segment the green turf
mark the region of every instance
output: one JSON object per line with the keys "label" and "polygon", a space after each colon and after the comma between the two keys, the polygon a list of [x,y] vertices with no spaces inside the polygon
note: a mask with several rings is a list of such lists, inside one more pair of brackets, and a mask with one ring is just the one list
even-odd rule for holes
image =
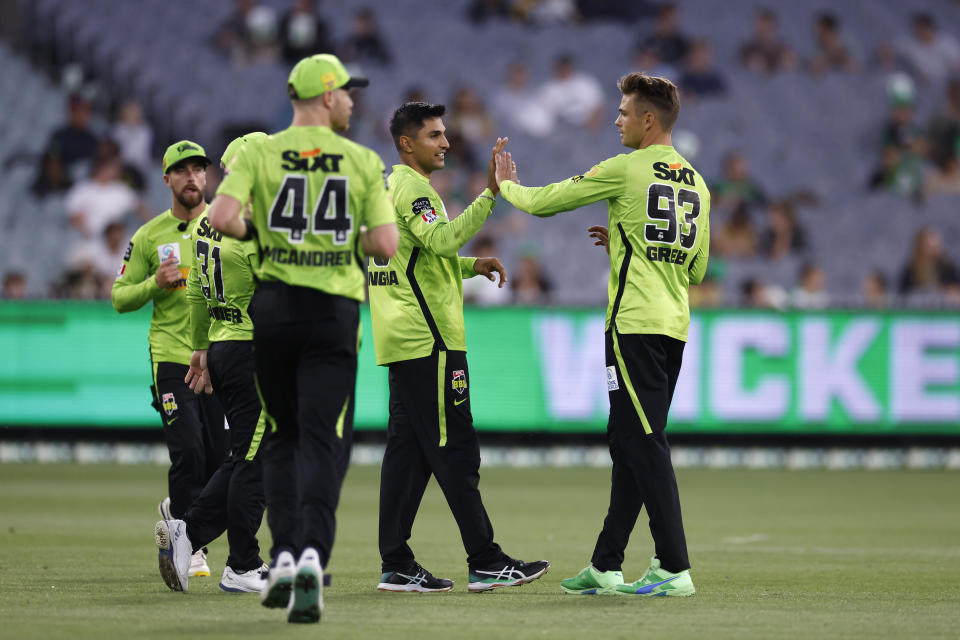
{"label": "green turf", "polygon": [[[191,580],[189,594],[169,592],[158,575],[153,534],[156,501],[165,494],[165,471],[159,467],[0,464],[0,637],[92,637],[221,638],[321,636],[343,638],[389,637],[764,638],[958,637],[960,626],[960,474],[947,472],[681,470],[679,478],[697,596],[689,599],[642,599],[561,595],[558,582],[586,565],[607,504],[608,471],[595,469],[486,469],[480,485],[500,543],[508,553],[524,559],[550,559],[553,567],[543,579],[530,585],[484,594],[468,594],[463,550],[454,523],[434,483],[427,492],[412,540],[421,564],[457,583],[452,593],[424,595],[378,593],[374,588],[379,576],[377,538],[378,469],[353,467],[341,498],[338,539],[330,568],[335,584],[325,592],[327,606],[321,625],[289,626],[282,612],[260,608],[256,596],[221,593],[216,586],[226,553],[223,541],[211,545],[212,578]],[[626,580],[638,578],[653,550],[643,515],[623,568]]]}

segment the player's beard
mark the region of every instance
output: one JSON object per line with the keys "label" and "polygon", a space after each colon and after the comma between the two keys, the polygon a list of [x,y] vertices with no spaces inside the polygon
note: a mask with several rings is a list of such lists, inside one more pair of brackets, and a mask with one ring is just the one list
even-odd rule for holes
{"label": "player's beard", "polygon": [[186,209],[191,210],[199,205],[203,200],[203,193],[198,189],[197,191],[189,193],[182,191],[176,195],[178,202]]}

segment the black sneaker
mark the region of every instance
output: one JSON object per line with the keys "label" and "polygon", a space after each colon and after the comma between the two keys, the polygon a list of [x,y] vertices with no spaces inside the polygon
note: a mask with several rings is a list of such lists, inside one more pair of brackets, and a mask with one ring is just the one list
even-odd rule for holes
{"label": "black sneaker", "polygon": [[403,592],[418,592],[422,593],[435,592],[447,592],[453,589],[454,581],[447,579],[437,578],[416,562],[408,571],[398,571],[386,572],[382,574],[377,589],[382,591]]}
{"label": "black sneaker", "polygon": [[546,573],[550,565],[547,561],[524,562],[507,557],[505,563],[482,569],[470,569],[469,574],[468,592],[481,592],[500,587],[511,586],[517,586],[531,582],[539,578]]}

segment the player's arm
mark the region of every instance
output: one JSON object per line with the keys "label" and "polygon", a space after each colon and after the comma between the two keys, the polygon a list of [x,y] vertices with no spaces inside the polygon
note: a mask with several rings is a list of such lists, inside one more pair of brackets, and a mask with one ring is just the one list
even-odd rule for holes
{"label": "player's arm", "polygon": [[209,338],[210,316],[207,310],[206,300],[203,295],[200,279],[200,270],[195,262],[187,277],[186,296],[189,305],[190,333],[190,339],[193,350],[206,350],[210,343]]}
{"label": "player's arm", "polygon": [[477,232],[492,213],[496,201],[492,193],[487,187],[461,214],[451,221],[443,213],[442,205],[429,192],[409,190],[403,193],[404,200],[397,205],[397,214],[406,221],[409,229],[425,248],[437,255],[445,257],[456,257],[458,252]]}
{"label": "player's arm", "polygon": [[479,274],[474,269],[475,262],[479,259],[475,257],[459,257],[459,267],[460,265],[462,279],[469,279]]}
{"label": "player's arm", "polygon": [[[155,277],[149,273],[150,267],[148,257],[148,252],[153,247],[146,247],[144,239],[138,231],[131,240],[124,256],[120,274],[114,282],[111,291],[111,301],[115,309],[121,313],[130,312],[139,309],[149,301],[160,295],[163,290],[158,278],[160,270]],[[176,263],[175,259],[171,257],[167,262]]]}
{"label": "player's arm", "polygon": [[249,239],[254,233],[253,222],[242,217],[243,204],[250,200],[254,183],[254,172],[251,166],[248,150],[251,145],[248,143],[239,150],[230,162],[229,170],[217,190],[217,194],[208,212],[209,219],[212,227],[230,237],[240,239]]}
{"label": "player's arm", "polygon": [[536,216],[547,217],[560,212],[572,210],[591,203],[622,195],[625,185],[625,163],[618,157],[610,158],[591,168],[587,173],[559,182],[542,187],[525,187],[517,183],[516,168],[509,153],[504,152],[497,155],[497,178],[502,196],[517,208]]}
{"label": "player's arm", "polygon": [[701,206],[701,214],[697,219],[698,225],[699,245],[695,254],[688,267],[690,283],[696,285],[701,283],[705,276],[707,268],[709,256],[710,236],[709,213],[710,203],[709,199],[705,199]]}
{"label": "player's arm", "polygon": [[361,211],[360,244],[365,255],[385,260],[391,258],[396,252],[399,245],[399,233],[397,229],[392,202],[388,193],[384,176],[384,164],[376,153],[370,151],[366,165],[369,169],[365,176],[364,190],[365,198]]}
{"label": "player's arm", "polygon": [[492,282],[497,282],[497,277],[493,274],[499,274],[499,281],[498,288],[502,288],[507,281],[507,273],[505,268],[497,257],[485,257],[483,258],[466,258],[473,261],[472,270],[468,276],[462,267],[464,258],[461,258],[461,270],[465,279],[478,275],[482,275]]}

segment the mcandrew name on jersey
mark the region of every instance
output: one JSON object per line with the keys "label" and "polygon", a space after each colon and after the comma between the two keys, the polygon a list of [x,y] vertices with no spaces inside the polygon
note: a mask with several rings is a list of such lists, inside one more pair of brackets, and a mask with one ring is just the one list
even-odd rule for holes
{"label": "mcandrew name on jersey", "polygon": [[661,179],[686,184],[690,186],[695,186],[695,179],[693,170],[690,168],[682,168],[681,163],[673,164],[669,164],[665,162],[657,162],[652,165],[655,176]]}

